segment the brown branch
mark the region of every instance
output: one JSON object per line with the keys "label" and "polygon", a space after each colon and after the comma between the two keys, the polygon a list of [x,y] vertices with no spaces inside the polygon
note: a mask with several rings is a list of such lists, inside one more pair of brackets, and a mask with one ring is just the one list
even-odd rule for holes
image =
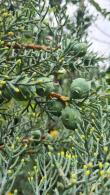
{"label": "brown branch", "polygon": [[0,145],[0,149],[1,151],[4,147],[4,144]]}
{"label": "brown branch", "polygon": [[8,43],[5,43],[5,46],[10,48],[19,49],[25,49],[23,48],[28,49],[40,50],[49,51],[56,50],[62,47],[58,46],[57,48],[52,48],[48,46],[44,45],[39,45],[35,44],[37,45],[33,44],[22,44],[16,43],[12,44]]}
{"label": "brown branch", "polygon": [[[22,139],[20,143],[23,145],[27,144],[28,145],[35,141],[35,139],[30,137],[26,137]],[[0,151],[2,151],[5,146],[5,144],[0,144]],[[45,140],[45,136],[42,136],[41,139],[41,141]]]}
{"label": "brown branch", "polygon": [[60,95],[60,94],[52,92],[52,94],[51,92],[49,96],[50,98],[54,98],[54,97],[58,99],[64,103],[66,103],[71,99],[69,97]]}

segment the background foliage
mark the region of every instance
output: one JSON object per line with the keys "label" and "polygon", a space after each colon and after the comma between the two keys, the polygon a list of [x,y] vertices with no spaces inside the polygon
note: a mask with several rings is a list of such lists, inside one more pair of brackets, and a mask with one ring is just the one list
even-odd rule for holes
{"label": "background foliage", "polygon": [[[3,0],[0,5],[0,102],[0,194],[24,194],[49,195],[53,194],[57,195],[62,194],[66,195],[77,194],[106,194],[110,192],[110,153],[109,149],[110,145],[110,117],[109,94],[110,86],[109,69],[105,72],[101,72],[98,64],[105,59],[90,51],[90,45],[87,41],[87,29],[91,24],[94,17],[90,16],[84,0],[74,0],[70,2],[77,5],[77,11],[72,22],[66,14],[67,4],[71,1],[60,1],[56,0],[46,1],[25,0],[11,1]],[[95,7],[97,11],[102,13],[104,16],[109,18],[109,14],[104,10],[93,0],[89,1]],[[53,13],[58,26],[52,26],[52,21],[48,18],[51,13]]]}

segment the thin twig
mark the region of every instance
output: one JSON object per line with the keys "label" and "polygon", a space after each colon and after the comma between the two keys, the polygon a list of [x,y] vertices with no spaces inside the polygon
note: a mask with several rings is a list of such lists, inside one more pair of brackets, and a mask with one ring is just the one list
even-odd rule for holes
{"label": "thin twig", "polygon": [[52,48],[48,46],[44,45],[40,45],[30,44],[23,44],[17,43],[10,45],[9,43],[5,43],[5,46],[10,48],[19,49],[25,49],[23,48],[28,49],[41,50],[48,51],[52,51],[56,50],[60,48],[60,46],[59,46],[56,48]]}

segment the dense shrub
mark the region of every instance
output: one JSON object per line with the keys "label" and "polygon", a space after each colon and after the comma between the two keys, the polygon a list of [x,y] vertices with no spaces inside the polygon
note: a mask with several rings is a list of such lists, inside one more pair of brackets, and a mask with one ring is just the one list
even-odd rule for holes
{"label": "dense shrub", "polygon": [[[84,1],[70,1],[78,7],[77,13],[74,21],[70,21],[66,13],[66,10],[68,1],[61,5],[62,1],[52,1],[48,4],[44,1],[29,0],[25,1],[21,1],[4,1],[1,2],[0,17],[0,194],[9,194],[28,195],[32,194],[41,195],[62,194],[66,195],[81,194],[109,194],[110,190],[110,149],[110,126],[109,91],[109,73],[101,72],[98,64],[104,60],[89,49],[90,45],[87,41],[87,27],[92,23],[92,18],[87,11]],[[52,12],[57,23],[56,28],[52,23],[51,19],[48,18]],[[100,11],[100,6],[93,1],[90,2]],[[103,16],[106,10],[102,11]]]}

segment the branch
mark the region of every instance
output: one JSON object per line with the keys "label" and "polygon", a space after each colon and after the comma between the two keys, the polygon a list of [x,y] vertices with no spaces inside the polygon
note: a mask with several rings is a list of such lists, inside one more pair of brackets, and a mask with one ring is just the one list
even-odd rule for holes
{"label": "branch", "polygon": [[16,43],[11,45],[10,43],[5,43],[5,46],[10,48],[19,49],[25,49],[23,48],[28,49],[40,50],[49,51],[56,50],[62,47],[58,46],[57,48],[52,48],[48,46],[44,45],[40,45],[30,44],[22,44]]}
{"label": "branch", "polygon": [[54,98],[54,97],[58,99],[64,103],[66,103],[71,99],[69,97],[60,95],[60,94],[52,92],[52,94],[51,92],[49,96],[50,98]]}
{"label": "branch", "polygon": [[94,6],[96,10],[104,16],[105,16],[105,9],[102,9],[99,4],[100,3],[98,3],[94,0],[90,0],[90,3]]}
{"label": "branch", "polygon": [[109,38],[110,38],[110,34],[109,34],[104,31],[96,24],[93,25],[102,33]]}
{"label": "branch", "polygon": [[110,45],[110,42],[99,39],[95,37],[90,37],[93,39],[101,43],[105,44]]}

